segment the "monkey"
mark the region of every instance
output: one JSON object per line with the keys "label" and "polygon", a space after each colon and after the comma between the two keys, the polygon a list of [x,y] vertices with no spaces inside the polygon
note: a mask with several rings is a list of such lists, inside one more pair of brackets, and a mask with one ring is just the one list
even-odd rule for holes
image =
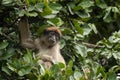
{"label": "monkey", "polygon": [[27,18],[23,17],[19,22],[19,28],[21,40],[21,44],[24,48],[37,49],[38,51],[36,55],[36,56],[39,60],[38,59],[38,64],[45,64],[46,67],[50,68],[53,64],[62,63],[65,65],[66,65],[65,61],[63,57],[60,52],[60,44],[59,46],[60,39],[62,35],[61,31],[56,27],[49,27],[43,30],[43,32],[41,36],[35,39],[32,39],[32,38],[29,28],[29,24]]}
{"label": "monkey", "polygon": [[48,60],[46,61],[50,61],[54,64],[58,63],[59,62],[63,63],[64,65],[65,63],[65,61],[60,52],[59,39],[60,41],[61,34],[60,30],[58,28],[54,27],[48,27],[50,28],[45,28],[47,29],[43,30],[43,33],[41,37],[36,39],[35,38],[35,43],[33,44],[35,44],[37,49],[39,50],[37,55],[36,56],[41,58],[43,61]]}

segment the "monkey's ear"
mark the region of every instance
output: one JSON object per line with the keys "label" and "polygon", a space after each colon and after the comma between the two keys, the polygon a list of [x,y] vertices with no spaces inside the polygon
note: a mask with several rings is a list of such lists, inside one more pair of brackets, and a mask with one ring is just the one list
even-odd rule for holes
{"label": "monkey's ear", "polygon": [[49,32],[49,30],[48,32],[45,28],[43,31],[43,35],[47,35]]}

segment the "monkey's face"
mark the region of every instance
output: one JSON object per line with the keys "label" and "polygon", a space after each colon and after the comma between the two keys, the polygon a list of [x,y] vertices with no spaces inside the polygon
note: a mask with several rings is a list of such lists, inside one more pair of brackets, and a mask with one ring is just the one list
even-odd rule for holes
{"label": "monkey's face", "polygon": [[44,31],[45,40],[47,45],[50,47],[54,46],[60,39],[60,35],[57,33],[53,31]]}

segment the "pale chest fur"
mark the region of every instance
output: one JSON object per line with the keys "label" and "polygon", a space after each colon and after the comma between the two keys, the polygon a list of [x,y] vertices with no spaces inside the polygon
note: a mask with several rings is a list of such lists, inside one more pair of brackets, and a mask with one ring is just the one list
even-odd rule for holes
{"label": "pale chest fur", "polygon": [[50,58],[53,58],[56,62],[59,56],[58,55],[60,54],[59,45],[57,44],[55,45],[51,48],[49,48],[49,49],[43,46],[38,46],[39,48],[39,50],[37,54],[37,57],[41,57],[45,55],[48,55],[52,57]]}

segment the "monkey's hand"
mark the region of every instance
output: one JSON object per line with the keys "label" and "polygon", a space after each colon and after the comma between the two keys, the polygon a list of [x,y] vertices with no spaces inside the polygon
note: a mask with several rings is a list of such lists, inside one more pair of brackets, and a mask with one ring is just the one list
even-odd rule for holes
{"label": "monkey's hand", "polygon": [[44,67],[50,69],[50,68],[53,64],[52,57],[47,55],[46,55],[42,56],[42,57],[39,61],[38,59],[38,64],[41,65],[42,64],[46,66]]}
{"label": "monkey's hand", "polygon": [[50,63],[55,64],[55,61],[52,56],[46,55],[44,55],[40,58],[45,62],[52,62]]}
{"label": "monkey's hand", "polygon": [[38,64],[41,65],[41,64],[45,66],[45,68],[51,69],[49,68],[54,64],[49,61],[38,60]]}

